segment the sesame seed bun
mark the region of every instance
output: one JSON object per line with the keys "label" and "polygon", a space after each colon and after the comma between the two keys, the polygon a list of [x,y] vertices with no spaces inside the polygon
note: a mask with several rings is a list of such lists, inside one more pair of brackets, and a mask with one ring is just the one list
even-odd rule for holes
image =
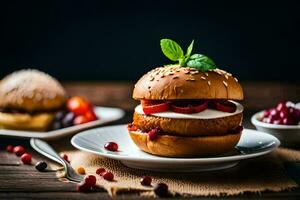
{"label": "sesame seed bun", "polygon": [[56,110],[62,107],[65,103],[67,98],[65,90],[63,88],[57,80],[45,73],[41,72],[37,70],[28,69],[26,70],[17,71],[7,76],[0,81],[0,108],[8,109],[12,109],[19,110],[31,113],[34,112],[51,111]]}
{"label": "sesame seed bun", "polygon": [[232,76],[231,74],[219,69],[212,70],[204,72],[191,68],[181,67],[177,65],[170,65],[172,66],[159,67],[152,70],[143,76],[136,84],[133,93],[133,98],[136,99],[162,100],[183,99],[220,99],[243,100],[243,91],[237,79]]}
{"label": "sesame seed bun", "polygon": [[129,131],[130,136],[136,145],[142,150],[148,153],[160,156],[171,157],[196,157],[214,155],[221,154],[233,150],[235,146],[238,142],[241,136],[241,133],[223,135],[221,136],[212,136],[190,137],[185,137],[166,135],[159,135],[154,141],[150,140],[147,134],[136,131]]}

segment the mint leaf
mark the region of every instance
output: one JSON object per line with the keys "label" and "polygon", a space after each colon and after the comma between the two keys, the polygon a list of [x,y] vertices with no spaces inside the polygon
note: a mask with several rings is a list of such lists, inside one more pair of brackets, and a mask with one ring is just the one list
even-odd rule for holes
{"label": "mint leaf", "polygon": [[190,56],[193,48],[194,41],[193,39],[187,50],[187,51],[185,56],[188,60]]}
{"label": "mint leaf", "polygon": [[180,64],[182,61],[180,60],[184,60],[184,54],[182,48],[174,41],[170,39],[162,39],[160,42],[160,44],[162,51],[166,57],[173,61],[180,61]]}
{"label": "mint leaf", "polygon": [[190,67],[195,68],[202,71],[207,71],[211,69],[215,69],[216,67],[216,65],[213,60],[212,60],[208,57],[204,55],[200,54],[195,54],[191,56],[189,61],[187,62],[187,66]]}

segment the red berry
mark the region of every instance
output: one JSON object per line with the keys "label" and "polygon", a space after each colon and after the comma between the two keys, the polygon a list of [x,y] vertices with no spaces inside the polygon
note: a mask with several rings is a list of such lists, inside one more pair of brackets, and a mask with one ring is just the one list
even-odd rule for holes
{"label": "red berry", "polygon": [[71,98],[67,101],[67,106],[68,110],[74,113],[78,116],[79,115],[83,115],[90,110],[91,110],[91,106],[90,104],[85,98],[76,96]]}
{"label": "red berry", "polygon": [[83,124],[89,122],[89,121],[84,115],[80,115],[76,117],[75,116],[73,123],[74,125],[78,125]]}
{"label": "red berry", "polygon": [[285,109],[287,109],[286,102],[287,101],[283,101],[279,103],[276,108],[277,111],[281,111]]}
{"label": "red berry", "polygon": [[30,154],[26,153],[24,153],[21,157],[21,161],[25,164],[30,164],[32,159],[32,156]]}
{"label": "red berry", "polygon": [[114,179],[114,175],[110,172],[104,172],[102,176],[103,176],[104,179],[108,181],[112,181]]}
{"label": "red berry", "polygon": [[280,111],[279,115],[281,119],[286,118],[290,115],[289,114],[288,110],[284,110]]}
{"label": "red berry", "polygon": [[15,148],[11,145],[7,145],[6,149],[7,151],[8,152],[13,153],[14,149]]}
{"label": "red berry", "polygon": [[291,118],[284,118],[283,120],[283,124],[286,125],[294,125],[295,123],[293,119]]}
{"label": "red berry", "polygon": [[67,154],[61,154],[61,156],[65,161],[69,162]]}
{"label": "red berry", "polygon": [[104,147],[106,150],[111,151],[118,151],[118,147],[117,143],[113,142],[109,142],[105,144]]}
{"label": "red berry", "polygon": [[150,140],[155,140],[157,137],[159,132],[157,128],[155,128],[153,129],[148,132],[148,136]]}
{"label": "red berry", "polygon": [[279,116],[279,112],[275,109],[271,109],[270,112],[270,116],[277,117]]}
{"label": "red berry", "polygon": [[101,177],[105,171],[106,172],[107,171],[103,168],[99,168],[96,170],[96,174],[100,175]]}
{"label": "red berry", "polygon": [[265,110],[263,114],[264,119],[265,117],[269,117],[270,115],[270,110]]}
{"label": "red berry", "polygon": [[148,176],[144,176],[143,179],[142,177],[140,181],[141,185],[147,186],[151,186],[152,178]]}
{"label": "red berry", "polygon": [[277,119],[279,120],[274,120],[273,124],[279,125],[283,124],[283,120],[281,119]]}
{"label": "red berry", "polygon": [[95,110],[90,109],[92,110],[87,111],[84,115],[89,122],[92,121],[99,119],[98,118],[94,111]]}
{"label": "red berry", "polygon": [[13,150],[14,153],[19,157],[25,153],[25,150],[23,146],[17,145],[19,146],[15,146]]}
{"label": "red berry", "polygon": [[84,181],[80,182],[82,183],[77,184],[77,186],[76,187],[78,192],[86,192],[90,191],[91,187]]}
{"label": "red berry", "polygon": [[91,187],[94,187],[96,184],[96,177],[92,175],[88,175],[86,176],[85,176],[84,180],[87,185]]}

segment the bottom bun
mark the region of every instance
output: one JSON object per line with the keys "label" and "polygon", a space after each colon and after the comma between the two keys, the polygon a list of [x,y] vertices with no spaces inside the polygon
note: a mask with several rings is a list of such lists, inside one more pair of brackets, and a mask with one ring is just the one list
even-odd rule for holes
{"label": "bottom bun", "polygon": [[53,120],[55,116],[51,113],[42,113],[30,115],[31,114],[21,113],[8,113],[0,112],[0,128],[6,129],[23,130],[42,131],[46,131]]}
{"label": "bottom bun", "polygon": [[166,135],[160,135],[154,140],[150,140],[146,133],[142,133],[137,131],[129,131],[130,136],[136,145],[142,150],[148,153],[160,156],[169,157],[194,157],[215,155],[225,153],[230,151],[234,149],[239,140],[241,136],[241,132],[239,133],[225,135],[219,136],[212,136],[190,137],[186,137]]}

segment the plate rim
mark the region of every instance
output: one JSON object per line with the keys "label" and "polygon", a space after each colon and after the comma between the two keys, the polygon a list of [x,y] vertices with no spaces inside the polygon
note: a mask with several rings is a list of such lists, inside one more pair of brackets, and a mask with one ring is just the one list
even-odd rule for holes
{"label": "plate rim", "polygon": [[[76,148],[80,150],[99,155],[104,157],[122,161],[124,160],[126,161],[149,162],[154,163],[156,162],[161,163],[165,163],[184,162],[188,164],[195,163],[211,163],[226,162],[230,162],[242,160],[251,158],[256,157],[267,154],[273,151],[280,146],[280,142],[277,138],[270,134],[252,129],[243,129],[245,130],[259,132],[263,134],[267,135],[274,139],[275,143],[271,146],[265,149],[252,153],[239,155],[225,156],[220,157],[192,158],[173,158],[163,157],[152,155],[152,156],[156,157],[155,159],[151,158],[144,158],[132,157],[125,155],[120,155],[103,153],[99,152],[89,149],[87,149],[75,143],[76,138],[83,135],[90,134],[91,134],[90,131],[92,131],[96,129],[106,129],[118,127],[118,128],[121,127],[125,128],[126,124],[121,124],[123,125],[114,125],[97,128],[92,129],[80,132],[75,135],[71,138],[71,144]],[[138,147],[133,147],[136,148]]]}
{"label": "plate rim", "polygon": [[[100,119],[83,124],[69,127],[57,130],[48,131],[44,132],[40,132],[21,130],[1,129],[0,130],[0,136],[3,137],[8,137],[23,138],[32,138],[45,139],[45,140],[49,139],[58,138],[69,135],[75,132],[82,131],[86,129],[91,129],[96,127],[97,126],[103,125],[120,119],[124,117],[125,113],[123,109],[115,107],[94,106],[94,109],[101,109],[112,110],[119,113],[119,116],[116,117],[109,120],[104,121]],[[101,113],[100,115],[96,115],[100,117],[101,117]]]}

